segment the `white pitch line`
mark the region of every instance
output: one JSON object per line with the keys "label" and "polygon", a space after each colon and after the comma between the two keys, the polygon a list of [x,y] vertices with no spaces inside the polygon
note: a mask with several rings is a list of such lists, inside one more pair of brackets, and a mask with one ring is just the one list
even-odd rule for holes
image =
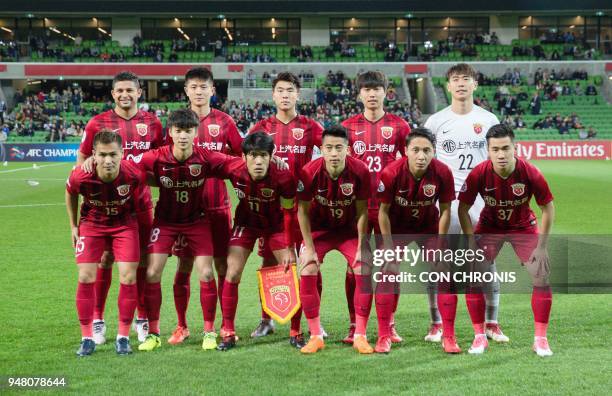
{"label": "white pitch line", "polygon": [[66,181],[66,178],[40,178],[36,177],[28,178],[4,178],[0,177],[0,181],[28,181],[32,180],[39,181]]}
{"label": "white pitch line", "polygon": [[0,205],[0,209],[3,208],[10,208],[29,207],[34,207],[55,206],[61,206],[66,204],[64,203],[40,203],[38,204],[26,204],[6,205]]}
{"label": "white pitch line", "polygon": [[[0,174],[9,173],[27,170],[35,170],[38,168],[34,168],[30,166],[31,167],[19,168],[15,169],[7,170],[0,171]],[[39,164],[38,169],[42,168],[58,166],[65,165],[65,163],[56,163],[58,164],[40,165]]]}

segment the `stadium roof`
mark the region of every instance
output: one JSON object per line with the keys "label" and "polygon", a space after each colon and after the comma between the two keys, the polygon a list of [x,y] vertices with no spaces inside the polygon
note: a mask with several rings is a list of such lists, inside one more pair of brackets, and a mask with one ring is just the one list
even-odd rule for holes
{"label": "stadium roof", "polygon": [[551,5],[551,1],[543,0],[510,0],[502,1],[480,0],[465,1],[451,0],[437,0],[434,7],[431,1],[355,0],[244,0],[237,1],[231,0],[222,1],[167,0],[24,0],[20,1],[4,1],[0,13],[26,16],[30,14],[56,15],[54,14],[115,15],[129,16],[134,15],[209,15],[228,14],[232,15],[259,14],[341,14],[346,15],[399,13],[401,17],[407,13],[435,14],[446,13],[504,13],[531,12],[552,13],[579,12],[583,13],[611,10],[609,0],[557,0]]}

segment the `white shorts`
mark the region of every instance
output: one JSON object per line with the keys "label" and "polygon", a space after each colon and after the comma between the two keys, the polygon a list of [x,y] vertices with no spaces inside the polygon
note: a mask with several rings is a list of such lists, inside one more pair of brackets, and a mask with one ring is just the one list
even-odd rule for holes
{"label": "white shorts", "polygon": [[[459,201],[454,199],[451,204],[451,219],[448,234],[461,234],[462,231],[458,216],[458,211]],[[473,205],[469,211],[473,227],[475,227],[479,219],[481,211],[484,209],[485,204],[482,198],[478,195]]]}

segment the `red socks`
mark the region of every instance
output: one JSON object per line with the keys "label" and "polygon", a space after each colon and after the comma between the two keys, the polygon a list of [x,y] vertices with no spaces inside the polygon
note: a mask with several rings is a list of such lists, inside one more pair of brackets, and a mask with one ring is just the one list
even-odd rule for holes
{"label": "red socks", "polygon": [[146,286],[146,279],[147,267],[139,265],[137,269],[137,280],[136,282],[138,295],[137,299],[138,319],[146,319],[146,309],[144,301],[144,294]]}
{"label": "red socks", "polygon": [[317,288],[319,295],[320,299],[322,296],[322,290],[323,286],[322,281],[322,277],[321,272],[318,272],[317,275]]}
{"label": "red socks", "polygon": [[377,285],[375,299],[375,303],[378,325],[378,337],[390,336],[390,326],[393,314],[393,310],[395,306],[396,296],[395,285],[390,282],[382,282]]}
{"label": "red socks", "polygon": [[176,271],[173,287],[174,300],[178,321],[178,326],[186,328],[187,326],[186,318],[186,314],[190,297],[190,273],[186,273],[178,271]]}
{"label": "red socks", "polygon": [[466,293],[465,297],[467,306],[472,323],[475,334],[485,334],[485,316],[486,304],[485,300],[484,295],[481,290],[476,290],[472,289],[470,293]]}
{"label": "red socks", "polygon": [[301,324],[302,308],[300,308],[294,315],[291,319],[290,334],[292,337],[302,333],[301,328]]}
{"label": "red socks", "polygon": [[238,289],[239,283],[232,283],[225,280],[223,286],[223,297],[221,301],[222,314],[223,318],[222,328],[227,332],[233,334],[235,333],[235,326],[234,322],[238,303]]}
{"label": "red socks", "polygon": [[159,335],[160,333],[159,323],[160,311],[162,300],[161,285],[158,281],[157,283],[147,283],[145,290],[145,304],[147,313],[147,317],[149,322],[149,333]]}
{"label": "red socks", "polygon": [[225,276],[218,275],[217,284],[217,290],[219,305],[221,309],[221,312],[223,312],[223,306],[222,302],[224,285],[225,281]]}
{"label": "red socks", "polygon": [[76,305],[79,322],[80,322],[82,337],[93,338],[93,321],[94,311],[95,289],[95,283],[83,283],[79,282],[77,287],[76,296]]}
{"label": "red socks", "polygon": [[120,284],[118,300],[119,323],[118,326],[118,336],[129,337],[131,324],[133,319],[135,310],[138,303],[138,289],[136,284],[126,285],[128,284]]}
{"label": "red socks", "polygon": [[104,317],[105,305],[107,297],[112,280],[112,267],[108,268],[97,268],[97,271],[95,285],[95,306],[93,315],[95,319],[103,319]]}
{"label": "red socks", "polygon": [[455,323],[457,304],[458,298],[456,294],[444,293],[440,292],[437,296],[437,300],[438,308],[440,315],[442,319],[443,335],[445,337],[455,337]]}
{"label": "red socks", "polygon": [[204,332],[214,332],[215,330],[214,323],[216,314],[217,298],[218,300],[217,289],[215,279],[211,279],[210,281],[200,281],[200,299],[204,320]]}
{"label": "red socks", "polygon": [[535,337],[546,337],[552,303],[552,294],[550,286],[542,287],[534,286],[532,294],[531,304],[535,323]]}
{"label": "red socks", "polygon": [[317,287],[317,283],[318,275],[302,275],[300,279],[300,298],[302,303],[302,307],[305,317],[307,318],[311,335],[321,335],[320,326],[319,310],[320,308],[320,299]]}
{"label": "red socks", "polygon": [[348,312],[349,310],[350,323],[352,324],[356,322],[355,315],[354,299],[355,289],[355,277],[354,273],[346,272],[345,279],[345,290],[347,302]]}
{"label": "red socks", "polygon": [[356,285],[354,292],[354,301],[356,324],[355,335],[366,335],[367,326],[372,304],[371,279],[369,275],[360,275],[354,274]]}

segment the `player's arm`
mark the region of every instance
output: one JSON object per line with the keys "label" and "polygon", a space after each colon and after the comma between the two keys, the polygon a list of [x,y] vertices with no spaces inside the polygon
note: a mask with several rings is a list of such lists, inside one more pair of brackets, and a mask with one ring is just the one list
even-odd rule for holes
{"label": "player's arm", "polygon": [[450,226],[451,216],[451,206],[450,202],[443,203],[441,201],[439,204],[440,211],[440,215],[438,227],[438,232],[441,236],[447,234]]}
{"label": "player's arm", "polygon": [[65,195],[65,200],[68,217],[71,231],[72,241],[73,247],[75,247],[79,237],[78,226],[78,213],[79,195],[66,190]]}
{"label": "player's arm", "polygon": [[391,224],[389,214],[391,204],[387,203],[381,202],[379,208],[378,219],[383,242],[385,249],[392,249],[392,235]]}
{"label": "player's arm", "polygon": [[464,202],[460,202],[458,209],[458,216],[463,233],[467,235],[474,235],[473,225],[469,214],[469,210],[473,206]]}
{"label": "player's arm", "polygon": [[79,147],[79,150],[77,150],[77,160],[76,165],[81,167],[85,172],[89,173],[93,172],[95,166],[93,157],[92,153],[93,143],[93,139],[96,133],[97,129],[95,125],[96,123],[94,119],[91,119],[87,124],[85,128],[83,138]]}
{"label": "player's arm", "polygon": [[541,225],[539,232],[538,249],[546,249],[548,242],[549,237],[553,222],[554,222],[555,212],[553,201],[551,201],[544,205],[539,206],[542,212]]}
{"label": "player's arm", "polygon": [[355,257],[355,262],[362,260],[361,250],[362,252],[362,240],[366,237],[368,228],[368,217],[367,200],[356,200],[356,208],[357,224],[358,238],[357,251]]}
{"label": "player's arm", "polygon": [[300,260],[300,269],[303,269],[307,264],[314,263],[319,267],[319,262],[316,253],[313,240],[311,228],[311,223],[309,217],[310,201],[304,201],[300,200],[298,204],[298,220],[303,239],[304,249],[301,253],[299,258]]}

